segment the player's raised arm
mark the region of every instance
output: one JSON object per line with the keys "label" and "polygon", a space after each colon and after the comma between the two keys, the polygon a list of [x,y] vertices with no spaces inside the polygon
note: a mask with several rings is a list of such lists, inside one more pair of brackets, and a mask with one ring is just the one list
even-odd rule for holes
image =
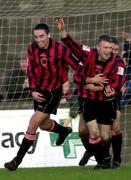
{"label": "player's raised arm", "polygon": [[55,20],[55,24],[57,29],[60,33],[63,43],[68,47],[78,60],[80,62],[85,62],[87,57],[90,52],[90,48],[88,46],[82,45],[78,43],[66,32],[65,27],[65,23],[63,18],[62,17],[59,17]]}
{"label": "player's raised arm", "polygon": [[61,33],[61,37],[64,38],[68,37],[67,36],[67,33],[65,29],[65,23],[63,18],[61,17],[60,17],[56,19],[55,23],[57,30]]}

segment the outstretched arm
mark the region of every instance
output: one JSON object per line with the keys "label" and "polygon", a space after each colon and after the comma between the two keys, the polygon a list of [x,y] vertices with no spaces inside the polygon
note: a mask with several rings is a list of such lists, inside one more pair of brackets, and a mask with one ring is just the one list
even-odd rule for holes
{"label": "outstretched arm", "polygon": [[65,29],[65,23],[63,18],[61,17],[60,17],[56,19],[55,24],[57,29],[61,34],[61,38],[66,38],[67,37],[67,33]]}
{"label": "outstretched arm", "polygon": [[67,47],[68,47],[78,60],[80,62],[85,62],[87,59],[88,55],[90,52],[90,48],[85,46],[82,46],[73,40],[67,33],[65,29],[65,23],[63,18],[61,17],[60,17],[56,19],[55,24],[58,31],[60,32],[62,40]]}

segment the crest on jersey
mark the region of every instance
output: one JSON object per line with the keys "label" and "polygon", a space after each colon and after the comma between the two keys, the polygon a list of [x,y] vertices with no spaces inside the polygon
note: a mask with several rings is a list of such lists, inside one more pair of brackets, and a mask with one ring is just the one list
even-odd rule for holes
{"label": "crest on jersey", "polygon": [[85,45],[83,45],[83,50],[88,51],[90,51],[90,47],[89,47]]}
{"label": "crest on jersey", "polygon": [[124,68],[122,67],[118,67],[117,74],[120,75],[124,75]]}

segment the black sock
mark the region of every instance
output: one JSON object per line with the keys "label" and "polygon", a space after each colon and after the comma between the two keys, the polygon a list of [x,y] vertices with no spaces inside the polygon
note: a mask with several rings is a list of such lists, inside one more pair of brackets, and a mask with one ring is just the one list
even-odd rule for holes
{"label": "black sock", "polygon": [[[26,153],[33,144],[36,137],[36,135],[35,134],[31,134],[29,135],[29,133],[26,133],[25,137],[24,136],[23,140],[19,149],[17,153],[16,159],[18,166],[22,161],[22,160],[24,157]],[[32,136],[32,138],[28,139],[26,137],[27,136]]]}
{"label": "black sock", "polygon": [[103,152],[104,157],[109,157],[110,155],[110,143],[111,145],[110,141],[108,142],[102,142],[102,146]]}
{"label": "black sock", "polygon": [[60,134],[64,134],[62,133],[67,132],[67,127],[64,127],[56,122],[57,121],[51,120],[51,126],[49,130],[47,131],[54,132]]}
{"label": "black sock", "polygon": [[90,138],[89,141],[89,148],[91,153],[92,151],[92,153],[95,157],[96,160],[98,164],[101,164],[103,159],[103,155],[102,146],[101,140],[98,136],[98,138]]}
{"label": "black sock", "polygon": [[121,163],[121,156],[122,142],[122,134],[121,133],[113,136],[112,135],[111,144],[112,142],[113,156],[113,161],[119,161],[117,162]]}
{"label": "black sock", "polygon": [[96,161],[98,164],[101,164],[103,159],[102,148],[102,147],[101,143],[96,143],[98,144],[90,144],[90,149],[92,149],[92,153],[94,154]]}
{"label": "black sock", "polygon": [[91,150],[90,149],[89,136],[80,136],[81,141],[86,150],[92,154]]}

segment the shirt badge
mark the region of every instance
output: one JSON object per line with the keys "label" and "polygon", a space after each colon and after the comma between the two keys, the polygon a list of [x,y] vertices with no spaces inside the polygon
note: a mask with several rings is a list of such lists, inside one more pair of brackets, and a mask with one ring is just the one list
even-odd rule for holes
{"label": "shirt badge", "polygon": [[122,67],[118,67],[117,74],[120,75],[124,75],[124,68]]}

